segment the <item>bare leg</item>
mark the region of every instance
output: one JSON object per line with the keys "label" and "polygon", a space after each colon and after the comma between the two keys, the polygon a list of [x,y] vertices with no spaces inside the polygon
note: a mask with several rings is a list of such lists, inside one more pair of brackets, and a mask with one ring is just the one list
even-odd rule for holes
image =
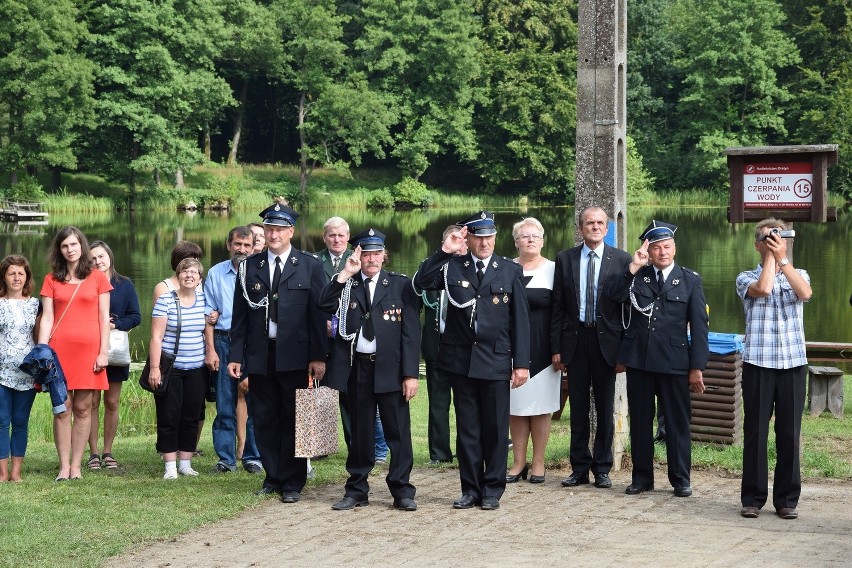
{"label": "bare leg", "polygon": [[0,482],[5,482],[9,481],[9,468],[8,470],[9,458],[5,458],[0,460]]}
{"label": "bare leg", "polygon": [[90,434],[91,414],[93,390],[85,389],[75,390],[73,397],[73,413],[74,417],[71,429],[70,443],[71,448],[70,477],[75,478],[81,477],[81,467],[83,455]]}
{"label": "bare leg", "polygon": [[67,410],[63,413],[54,416],[54,439],[60,466],[57,479],[67,479],[70,475],[71,430],[71,403],[73,391],[65,402]]}
{"label": "bare leg", "polygon": [[101,391],[94,391],[92,399],[90,430],[88,441],[90,454],[94,454],[98,455],[101,453],[98,450],[99,446],[98,442],[99,434],[99,409],[101,398]]}
{"label": "bare leg", "polygon": [[551,428],[551,418],[549,414],[528,417],[530,420],[530,427],[533,449],[533,456],[530,471],[531,475],[545,475],[545,452]]}
{"label": "bare leg", "polygon": [[528,441],[530,434],[530,417],[526,416],[518,416],[510,415],[510,433],[513,444],[513,464],[507,475],[515,475],[521,472],[526,464]]}
{"label": "bare leg", "polygon": [[236,433],[237,439],[236,456],[236,460],[239,461],[242,459],[246,438],[247,418],[247,406],[245,396],[242,392],[238,392],[238,396],[236,408]]}
{"label": "bare leg", "polygon": [[[119,402],[123,382],[111,382],[108,390],[104,392],[104,442],[103,449],[104,453],[112,454],[113,444],[117,431],[119,419]],[[98,420],[95,414],[93,421]]]}
{"label": "bare leg", "polygon": [[15,482],[22,482],[22,477],[21,475],[22,471],[23,457],[13,456],[11,459],[11,465],[12,463],[10,478],[9,476],[10,481]]}

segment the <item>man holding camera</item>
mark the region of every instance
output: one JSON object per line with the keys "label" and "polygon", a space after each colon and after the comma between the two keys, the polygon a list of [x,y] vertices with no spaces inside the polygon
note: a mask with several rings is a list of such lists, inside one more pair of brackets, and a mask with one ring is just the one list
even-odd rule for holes
{"label": "man holding camera", "polygon": [[742,385],[744,405],[744,429],[743,474],[741,486],[742,517],[756,518],[767,499],[768,483],[767,440],[770,420],[774,411],[777,455],[773,487],[773,504],[779,517],[786,519],[798,519],[797,505],[801,490],[800,453],[801,418],[805,394],[805,380],[807,365],[803,321],[803,303],[810,300],[812,292],[807,272],[793,267],[787,256],[787,239],[794,236],[780,219],[770,218],[757,224],[755,234],[755,248],[762,259],[756,269],[741,272],[736,279],[736,290],[744,304],[746,331]]}

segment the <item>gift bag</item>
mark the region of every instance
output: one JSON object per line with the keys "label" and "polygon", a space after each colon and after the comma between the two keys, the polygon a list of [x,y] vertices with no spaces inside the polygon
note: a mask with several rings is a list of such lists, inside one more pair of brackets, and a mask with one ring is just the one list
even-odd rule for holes
{"label": "gift bag", "polygon": [[110,330],[108,353],[108,365],[115,366],[130,366],[131,360],[128,332],[117,329]]}
{"label": "gift bag", "polygon": [[339,396],[337,391],[326,387],[321,386],[314,388],[296,389],[295,457],[310,458],[316,456],[333,454],[338,452],[338,416]]}

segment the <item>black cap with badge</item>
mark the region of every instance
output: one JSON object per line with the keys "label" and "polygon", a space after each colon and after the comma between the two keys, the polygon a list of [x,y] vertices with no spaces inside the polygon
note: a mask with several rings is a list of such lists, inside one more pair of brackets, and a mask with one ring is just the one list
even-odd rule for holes
{"label": "black cap with badge", "polygon": [[656,220],[652,220],[648,226],[638,238],[642,241],[648,240],[649,244],[669,239],[673,239],[678,226],[672,224]]}
{"label": "black cap with badge", "polygon": [[496,235],[497,229],[494,220],[494,213],[483,210],[473,215],[468,218],[458,222],[457,225],[466,226],[469,235],[481,237]]}
{"label": "black cap with badge", "polygon": [[383,251],[385,248],[384,243],[386,236],[385,234],[377,230],[371,228],[352,237],[348,242],[354,247],[360,246],[362,252],[379,251]]}
{"label": "black cap with badge", "polygon": [[293,209],[288,206],[275,203],[262,211],[259,215],[263,220],[261,224],[285,227],[291,227],[295,225],[295,222],[299,215]]}

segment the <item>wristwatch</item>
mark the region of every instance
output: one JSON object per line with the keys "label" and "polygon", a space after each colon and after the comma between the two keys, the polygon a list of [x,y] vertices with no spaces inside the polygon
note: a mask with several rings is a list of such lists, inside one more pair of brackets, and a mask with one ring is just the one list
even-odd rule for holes
{"label": "wristwatch", "polygon": [[787,257],[780,259],[778,262],[779,267],[783,267],[789,264],[789,261]]}

